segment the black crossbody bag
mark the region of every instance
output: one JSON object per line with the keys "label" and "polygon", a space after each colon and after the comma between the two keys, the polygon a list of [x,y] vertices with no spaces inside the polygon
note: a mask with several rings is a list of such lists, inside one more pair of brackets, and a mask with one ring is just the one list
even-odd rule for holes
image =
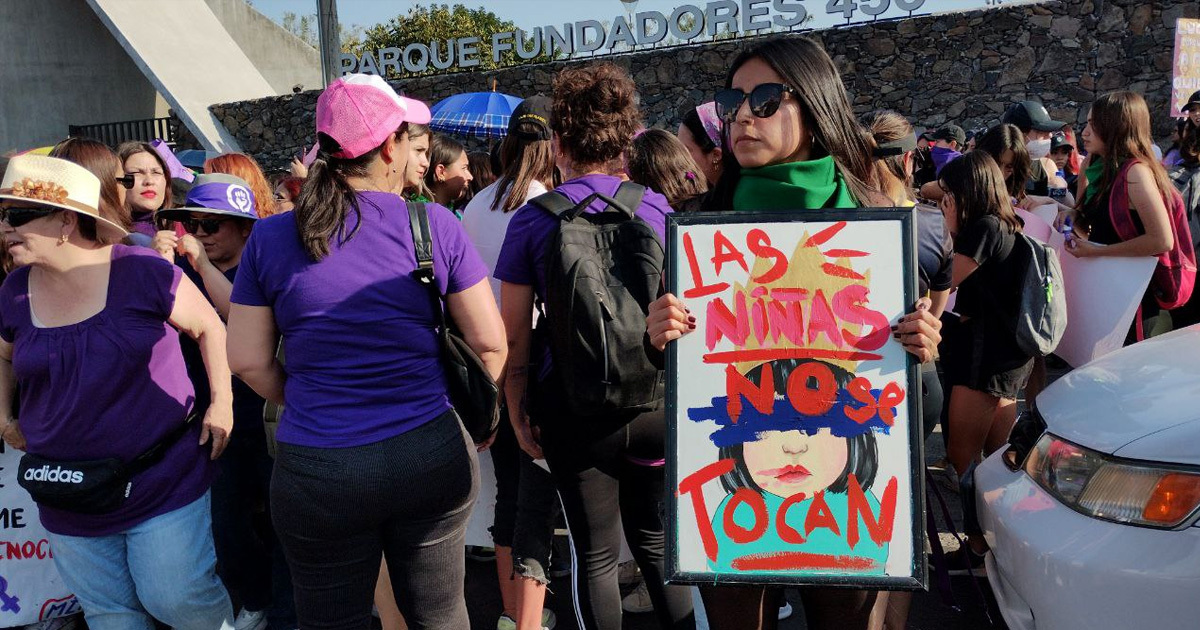
{"label": "black crossbody bag", "polygon": [[475,444],[485,443],[496,431],[499,421],[499,388],[480,359],[463,338],[451,330],[445,313],[444,298],[437,287],[433,259],[433,242],[425,203],[407,203],[417,262],[414,278],[428,288],[439,333],[442,362],[448,385],[450,401]]}
{"label": "black crossbody bag", "polygon": [[192,429],[197,415],[193,414],[156,444],[127,464],[116,458],[69,462],[56,461],[28,453],[23,456],[18,467],[18,482],[31,496],[38,505],[83,514],[109,514],[121,507],[132,491],[133,477],[159,462],[168,449]]}

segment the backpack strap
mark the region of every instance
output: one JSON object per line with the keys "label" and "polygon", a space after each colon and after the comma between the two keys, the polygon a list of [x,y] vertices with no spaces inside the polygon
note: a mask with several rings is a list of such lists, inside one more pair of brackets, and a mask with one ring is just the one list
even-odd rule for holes
{"label": "backpack strap", "polygon": [[414,244],[414,249],[418,265],[412,275],[416,280],[427,288],[432,301],[434,316],[442,334],[447,334],[447,330],[442,302],[442,297],[437,286],[433,258],[433,243],[426,205],[422,202],[406,202]]}
{"label": "backpack strap", "polygon": [[141,473],[160,461],[165,455],[168,449],[181,439],[200,419],[199,414],[193,413],[184,419],[183,423],[174,428],[155,444],[131,461],[123,465],[123,471],[131,477]]}
{"label": "backpack strap", "polygon": [[626,181],[621,183],[612,199],[617,202],[618,209],[625,211],[628,215],[632,217],[640,206],[647,189],[641,185],[631,181]]}
{"label": "backpack strap", "polygon": [[530,203],[547,211],[563,221],[571,221],[581,215],[592,202],[598,199],[604,201],[610,209],[617,210],[629,218],[633,218],[643,199],[647,189],[642,185],[627,181],[622,182],[613,197],[600,193],[593,193],[577,204],[561,193],[552,190],[532,199]]}
{"label": "backpack strap", "polygon": [[1123,241],[1137,237],[1136,229],[1132,216],[1132,210],[1128,194],[1128,175],[1133,166],[1139,162],[1131,159],[1120,168],[1111,186],[1109,201],[1109,216],[1115,232]]}
{"label": "backpack strap", "polygon": [[544,210],[555,216],[558,217],[576,208],[576,204],[563,194],[556,191],[550,191],[532,199],[528,202]]}

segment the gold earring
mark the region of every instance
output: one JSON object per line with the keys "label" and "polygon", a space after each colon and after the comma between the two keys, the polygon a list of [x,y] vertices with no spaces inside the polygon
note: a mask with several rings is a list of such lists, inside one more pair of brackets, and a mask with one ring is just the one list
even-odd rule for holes
{"label": "gold earring", "polygon": [[59,242],[60,245],[65,244],[68,240],[68,235],[63,233],[60,237]]}

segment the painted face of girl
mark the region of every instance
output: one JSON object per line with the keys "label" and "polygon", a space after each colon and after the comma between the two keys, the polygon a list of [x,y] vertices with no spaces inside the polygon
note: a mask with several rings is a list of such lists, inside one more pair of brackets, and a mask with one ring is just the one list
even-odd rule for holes
{"label": "painted face of girl", "polygon": [[829,428],[823,428],[810,435],[798,430],[761,432],[757,441],[747,442],[743,445],[743,459],[753,481],[765,491],[783,497],[802,493],[810,497],[832,485],[846,469],[849,454],[848,439],[834,436]]}
{"label": "painted face of girl", "polygon": [[[737,160],[743,168],[754,168],[809,159],[812,143],[812,137],[804,122],[800,105],[793,94],[784,93],[777,112],[766,118],[758,118],[751,113],[749,103],[744,101],[739,108],[733,121],[729,124],[732,149]],[[744,63],[734,74],[731,86],[748,94],[757,86],[768,83],[786,83],[784,79],[762,60],[755,58]]]}
{"label": "painted face of girl", "polygon": [[156,157],[147,152],[139,152],[128,157],[125,162],[124,169],[125,173],[132,174],[135,179],[134,188],[128,192],[129,203],[134,212],[154,212],[161,208],[165,200],[165,195],[168,184],[167,175]]}
{"label": "painted face of girl", "polygon": [[417,188],[423,179],[429,166],[429,134],[420,135],[409,139],[410,156],[406,170],[404,188]]}

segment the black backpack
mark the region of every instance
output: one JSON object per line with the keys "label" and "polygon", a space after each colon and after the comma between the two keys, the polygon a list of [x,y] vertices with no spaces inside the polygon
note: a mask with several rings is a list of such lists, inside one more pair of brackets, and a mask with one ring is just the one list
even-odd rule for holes
{"label": "black backpack", "polygon": [[[634,215],[646,191],[645,187],[625,181],[612,198],[596,192],[577,204],[553,190],[530,201],[559,219],[559,228],[549,241],[546,259],[546,294],[544,298],[547,334],[556,372],[573,414],[588,416],[655,409],[662,396],[663,373],[651,363],[644,346],[648,305],[658,296],[664,261],[664,247],[652,227]],[[586,213],[587,206],[598,199],[608,204],[602,213]]]}

